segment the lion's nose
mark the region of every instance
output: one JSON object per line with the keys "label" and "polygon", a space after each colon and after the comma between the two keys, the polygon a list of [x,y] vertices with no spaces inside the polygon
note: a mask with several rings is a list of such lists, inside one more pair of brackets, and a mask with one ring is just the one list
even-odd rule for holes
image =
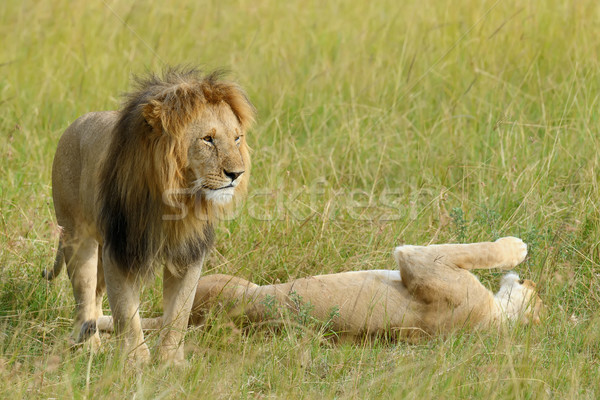
{"label": "lion's nose", "polygon": [[228,177],[233,181],[234,181],[246,171],[230,171],[224,170],[224,174]]}

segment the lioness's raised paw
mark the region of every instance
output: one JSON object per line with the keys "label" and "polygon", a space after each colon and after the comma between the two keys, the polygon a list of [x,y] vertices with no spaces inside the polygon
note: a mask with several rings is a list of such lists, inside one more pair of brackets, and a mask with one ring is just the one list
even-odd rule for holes
{"label": "lioness's raised paw", "polygon": [[528,251],[527,248],[527,244],[520,239],[515,237],[504,237],[504,238],[497,239],[495,243],[501,246],[499,250],[501,252],[501,256],[503,260],[502,264],[502,268],[513,268],[525,260]]}

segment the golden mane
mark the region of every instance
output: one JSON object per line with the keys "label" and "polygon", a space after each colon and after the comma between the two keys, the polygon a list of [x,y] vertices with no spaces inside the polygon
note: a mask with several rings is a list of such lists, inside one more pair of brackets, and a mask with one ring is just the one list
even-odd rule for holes
{"label": "golden mane", "polygon": [[[99,223],[109,254],[129,270],[136,271],[148,268],[155,259],[183,266],[199,259],[212,244],[214,223],[222,211],[222,207],[212,205],[187,192],[186,171],[189,140],[185,134],[187,125],[200,115],[205,107],[225,103],[231,108],[244,132],[254,123],[255,110],[242,89],[236,84],[222,79],[223,71],[216,71],[204,76],[196,69],[171,68],[162,77],[152,74],[145,78],[136,78],[136,90],[128,94],[113,131],[113,136],[104,164],[100,170]],[[176,214],[181,211],[175,204],[184,205],[188,214],[177,220],[165,220],[162,216]],[[245,194],[249,174],[244,174],[235,197]],[[248,148],[242,148],[242,152],[249,166]],[[162,200],[167,193],[170,201]]]}

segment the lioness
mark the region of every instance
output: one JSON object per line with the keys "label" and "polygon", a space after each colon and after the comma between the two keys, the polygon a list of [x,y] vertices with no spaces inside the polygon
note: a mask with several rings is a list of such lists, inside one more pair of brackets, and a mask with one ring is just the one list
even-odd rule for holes
{"label": "lioness", "polygon": [[213,243],[213,228],[220,214],[246,192],[249,175],[250,159],[245,136],[254,119],[254,108],[241,88],[234,83],[223,80],[220,72],[204,75],[193,69],[172,68],[161,77],[154,75],[138,80],[136,90],[129,94],[121,110],[89,113],[76,120],[64,133],[59,141],[52,169],[53,200],[57,219],[62,231],[54,269],[44,274],[50,280],[61,270],[64,260],[72,284],[76,305],[73,338],[78,343],[90,340],[97,346],[100,340],[96,327],[97,319],[102,316],[102,299],[106,288],[117,331],[122,334],[124,347],[134,359],[146,361],[150,353],[145,342],[138,311],[140,285],[158,263],[163,265],[164,328],[161,333],[159,353],[161,359],[183,361],[183,333],[187,324],[195,290],[206,255]]}
{"label": "lioness", "polygon": [[[510,269],[524,261],[528,248],[519,238],[506,237],[493,242],[466,244],[448,244],[424,246],[400,246],[393,251],[399,270],[367,270],[315,276],[280,284],[260,286],[243,279],[226,275],[203,276],[198,283],[190,323],[201,324],[208,310],[216,305],[222,306],[231,317],[242,317],[250,322],[258,322],[273,317],[270,297],[293,311],[298,305],[294,298],[310,304],[313,316],[324,321],[331,317],[333,309],[337,315],[332,321],[332,329],[343,336],[384,335],[406,340],[415,340],[421,337],[448,333],[457,328],[470,327],[474,329],[497,326],[506,321],[539,322],[543,306],[533,282],[520,279],[514,272],[503,276],[500,289],[495,296],[468,270],[497,268]],[[159,327],[161,318],[143,320],[144,327],[150,329]],[[111,317],[102,317],[99,322],[100,330],[111,330]]]}

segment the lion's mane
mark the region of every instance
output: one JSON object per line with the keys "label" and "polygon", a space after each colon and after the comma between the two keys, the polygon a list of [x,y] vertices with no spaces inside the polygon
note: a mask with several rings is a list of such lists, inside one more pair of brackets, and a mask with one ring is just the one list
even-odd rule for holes
{"label": "lion's mane", "polygon": [[[136,273],[148,271],[155,261],[161,261],[180,268],[199,260],[212,245],[214,223],[223,211],[223,207],[208,202],[192,193],[187,193],[186,170],[189,142],[184,128],[200,114],[204,107],[225,102],[235,114],[243,131],[247,130],[254,121],[255,110],[242,89],[234,83],[223,80],[223,72],[217,71],[204,76],[196,69],[173,68],[165,72],[162,77],[152,74],[145,78],[136,78],[136,90],[128,94],[112,134],[112,140],[99,175],[100,188],[98,196],[99,224],[109,256],[127,271]],[[235,191],[235,201],[246,193],[250,164],[248,148],[240,148],[247,172]],[[181,210],[173,207],[173,200],[187,210],[185,217],[174,220],[164,219],[164,215],[176,214]],[[163,201],[164,193],[172,193],[171,201]]]}

